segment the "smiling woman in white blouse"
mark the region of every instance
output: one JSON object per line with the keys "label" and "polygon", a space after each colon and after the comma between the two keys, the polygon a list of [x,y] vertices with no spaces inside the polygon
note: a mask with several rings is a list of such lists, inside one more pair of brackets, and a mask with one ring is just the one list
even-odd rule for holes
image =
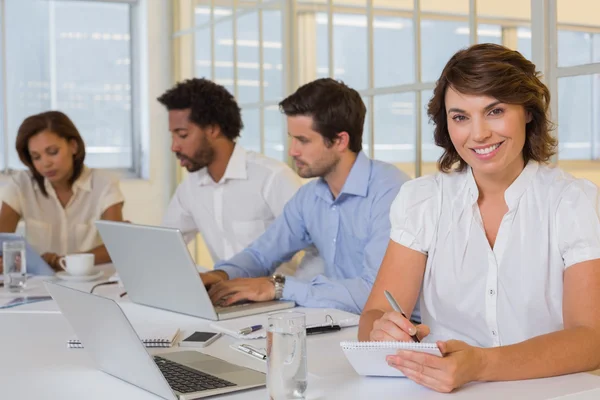
{"label": "smiling woman in white blouse", "polygon": [[4,192],[0,214],[0,232],[15,232],[19,220],[24,220],[27,240],[34,249],[39,252],[53,269],[59,270],[58,260],[62,255],[85,252],[94,254],[96,264],[111,262],[93,222],[99,219],[121,221],[124,199],[119,187],[118,179],[105,171],[87,168],[84,163],[85,155],[85,145],[76,127],[66,115],[55,110],[27,117],[20,126],[16,141],[16,148],[20,158],[29,171],[20,171],[12,175],[8,186]]}
{"label": "smiling woman in white blouse", "polygon": [[[438,163],[441,173],[411,181],[404,184],[391,209],[391,240],[372,291],[361,317],[359,335],[360,340],[389,341],[410,341],[413,333],[429,342],[437,342],[444,358],[413,352],[399,352],[386,361],[416,382],[441,392],[448,392],[471,381],[517,380],[552,376],[600,368],[600,248],[599,195],[597,186],[546,164],[555,150],[556,140],[550,135],[547,117],[549,91],[539,78],[534,65],[517,52],[498,45],[480,44],[458,52],[450,60],[443,71],[428,106],[428,113],[435,126],[435,142],[445,150]],[[390,291],[408,315],[419,303],[423,325],[416,327],[389,306],[384,296],[384,289]]]}

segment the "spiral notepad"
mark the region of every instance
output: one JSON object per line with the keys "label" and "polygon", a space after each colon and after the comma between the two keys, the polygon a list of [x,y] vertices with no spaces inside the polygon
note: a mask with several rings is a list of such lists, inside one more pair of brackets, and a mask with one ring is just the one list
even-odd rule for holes
{"label": "spiral notepad", "polygon": [[404,376],[401,371],[388,365],[386,360],[386,356],[395,354],[399,350],[405,350],[423,352],[441,357],[442,355],[435,343],[395,342],[367,342],[345,341],[340,344],[348,360],[359,375],[370,376],[379,376],[402,377]]}
{"label": "spiral notepad", "polygon": [[[164,329],[140,329],[139,331],[136,329],[141,340],[144,343],[145,347],[152,348],[162,347],[163,348],[172,347],[179,333],[179,329],[166,330]],[[74,338],[67,341],[67,348],[83,348],[83,345],[79,339]]]}

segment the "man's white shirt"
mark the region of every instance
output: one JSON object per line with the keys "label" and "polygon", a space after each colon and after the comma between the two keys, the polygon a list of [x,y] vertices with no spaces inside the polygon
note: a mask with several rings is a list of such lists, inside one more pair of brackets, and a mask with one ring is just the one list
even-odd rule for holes
{"label": "man's white shirt", "polygon": [[247,151],[237,143],[224,173],[219,182],[215,182],[205,168],[189,174],[178,187],[170,203],[163,219],[162,226],[180,229],[187,243],[199,233],[203,236],[213,261],[228,259],[244,249],[262,234],[275,218],[281,214],[285,205],[302,185],[300,177],[286,164],[251,151]]}

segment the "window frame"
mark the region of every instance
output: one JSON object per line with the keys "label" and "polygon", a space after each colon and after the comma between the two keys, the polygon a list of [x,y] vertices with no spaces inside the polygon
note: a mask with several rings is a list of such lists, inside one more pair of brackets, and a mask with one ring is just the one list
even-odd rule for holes
{"label": "window frame", "polygon": [[[422,145],[424,114],[421,106],[423,92],[434,88],[435,82],[421,80],[421,21],[425,19],[467,22],[469,27],[469,44],[478,43],[478,25],[499,25],[502,29],[502,43],[516,45],[515,41],[517,28],[524,27],[531,31],[531,58],[538,68],[551,93],[550,118],[558,124],[558,77],[600,73],[600,62],[582,66],[558,67],[556,50],[558,30],[580,30],[592,33],[600,33],[600,26],[576,25],[569,23],[558,23],[558,0],[530,0],[530,14],[528,18],[515,19],[506,17],[480,16],[478,12],[478,0],[467,0],[468,14],[450,14],[442,12],[421,11],[421,0],[412,0],[412,9],[385,9],[374,7],[374,0],[364,0],[364,6],[338,4],[333,0],[316,0],[312,3],[298,0],[257,0],[255,10],[261,10],[274,4],[282,8],[284,32],[282,37],[284,74],[284,95],[289,94],[304,82],[302,77],[308,75],[302,70],[307,47],[302,48],[303,39],[302,28],[303,22],[299,20],[301,13],[327,13],[329,22],[338,13],[367,15],[367,54],[368,88],[358,91],[366,102],[369,110],[364,131],[372,133],[366,138],[368,146],[367,153],[373,158],[377,137],[374,128],[374,95],[414,92],[415,143],[414,176],[420,176],[424,170],[431,171],[432,163],[423,163]],[[374,83],[374,18],[380,16],[412,19],[415,78],[414,82],[395,86],[376,87]],[[191,10],[201,3],[212,10],[217,7],[232,6],[232,13],[224,17],[215,15],[211,10],[210,20],[199,26],[192,25],[174,32],[173,37],[181,37],[207,27],[214,27],[214,23],[229,19],[235,22],[238,12],[237,8],[244,0],[178,0],[182,4],[188,4]],[[327,28],[328,64],[328,76],[334,77],[334,34],[333,25],[329,23]],[[570,164],[599,164],[593,160],[563,160]],[[261,150],[264,151],[264,117],[261,121]],[[211,51],[212,70],[214,75],[214,42]],[[287,139],[282,135],[282,143],[287,151]],[[551,162],[557,163],[560,159],[558,154]],[[262,101],[255,105],[259,107],[267,105]],[[246,109],[250,104],[239,104]],[[234,29],[234,46],[236,40]]]}
{"label": "window frame", "polygon": [[[141,0],[46,0],[51,3],[63,2],[109,3],[124,4],[129,5],[129,50],[131,62],[129,66],[131,93],[131,103],[130,118],[132,141],[132,165],[127,168],[120,168],[110,167],[101,169],[115,173],[121,179],[144,179],[142,172],[143,168],[142,163],[143,158],[141,142],[142,142],[141,122],[142,114],[140,107],[141,101],[140,81],[141,73],[141,61],[140,54],[142,35],[140,34],[142,13],[140,5]],[[0,166],[0,184],[7,181],[8,177],[20,170],[9,168],[8,162],[11,146],[8,140],[7,101],[6,48],[5,44],[6,36],[6,4],[7,0],[0,0],[0,96],[0,114],[0,143],[3,147],[3,162]]]}

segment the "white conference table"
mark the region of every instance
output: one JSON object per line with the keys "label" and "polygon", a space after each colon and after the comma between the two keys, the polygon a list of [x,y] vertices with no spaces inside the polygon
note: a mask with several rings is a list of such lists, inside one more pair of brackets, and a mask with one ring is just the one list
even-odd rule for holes
{"label": "white conference table", "polygon": [[[131,399],[158,399],[158,397],[97,370],[84,349],[68,349],[65,341],[73,336],[73,332],[53,301],[49,301],[0,310],[0,398],[13,399]],[[309,372],[308,399],[394,399],[403,398],[429,400],[457,399],[466,400],[526,399],[531,400],[561,399],[568,400],[591,400],[600,398],[600,377],[586,373],[545,379],[511,382],[471,384],[451,394],[440,394],[401,378],[370,378],[358,376],[347,361],[339,345],[340,340],[353,340],[356,336],[356,328],[346,328],[339,332],[308,337],[308,368]],[[133,304],[125,299],[120,299],[121,306],[133,325],[144,323],[180,328],[184,335],[196,330],[210,330],[210,321]],[[231,349],[229,345],[240,341],[227,336],[223,336],[202,351],[230,362],[266,372],[266,363]],[[265,388],[217,397],[225,399],[268,399]],[[123,289],[114,285],[98,288],[96,293],[117,299]],[[44,294],[44,288],[33,280],[28,294]],[[97,282],[68,284],[82,290],[88,290]],[[152,349],[153,354],[180,350],[176,347],[169,349]],[[264,347],[264,339],[248,341],[259,347]],[[111,273],[107,268],[106,278]]]}

